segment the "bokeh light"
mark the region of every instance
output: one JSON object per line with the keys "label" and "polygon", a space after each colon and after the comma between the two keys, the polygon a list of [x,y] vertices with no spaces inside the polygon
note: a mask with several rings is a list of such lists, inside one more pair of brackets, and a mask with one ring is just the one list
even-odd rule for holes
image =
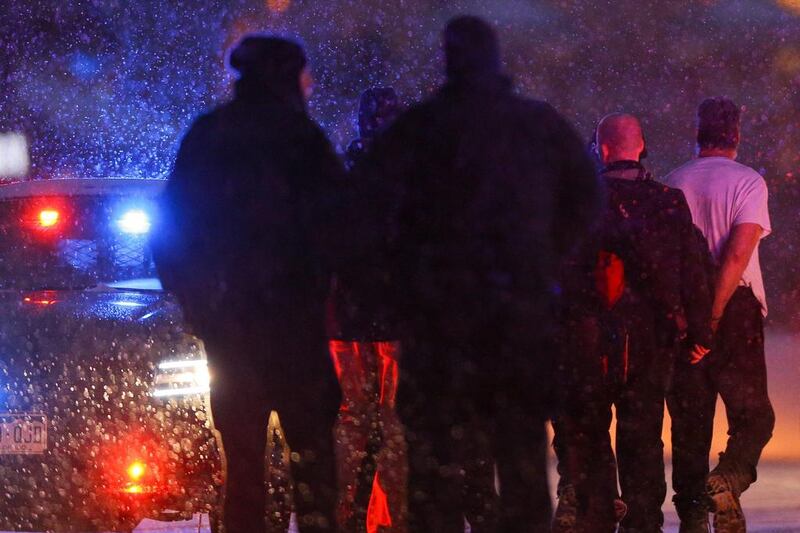
{"label": "bokeh light", "polygon": [[143,477],[146,468],[144,464],[140,461],[136,461],[131,464],[127,469],[127,473],[130,479],[134,481],[139,481]]}
{"label": "bokeh light", "polygon": [[291,0],[267,0],[267,6],[270,11],[280,13],[285,12],[289,7],[291,3]]}
{"label": "bokeh light", "polygon": [[789,11],[794,13],[800,15],[800,0],[777,0],[778,4]]}

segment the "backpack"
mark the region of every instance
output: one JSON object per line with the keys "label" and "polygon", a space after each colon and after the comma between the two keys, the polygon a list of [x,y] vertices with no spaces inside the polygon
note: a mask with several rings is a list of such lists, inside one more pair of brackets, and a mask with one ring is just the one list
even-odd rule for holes
{"label": "backpack", "polygon": [[597,254],[593,272],[594,291],[601,307],[598,318],[602,333],[600,351],[601,363],[604,379],[609,384],[622,384],[627,381],[629,366],[629,338],[627,322],[623,312],[618,306],[626,293],[626,289],[632,288],[627,277],[635,273],[638,265],[630,264],[636,256],[632,254],[634,247],[630,239],[634,232],[631,224],[635,222],[630,217],[622,204],[607,210],[603,218],[601,244]]}
{"label": "backpack", "polygon": [[625,268],[624,263],[620,257],[615,253],[604,249],[599,249],[597,256],[597,260],[594,271],[594,278],[595,288],[599,295],[602,302],[609,311],[618,303],[624,292],[625,286]]}

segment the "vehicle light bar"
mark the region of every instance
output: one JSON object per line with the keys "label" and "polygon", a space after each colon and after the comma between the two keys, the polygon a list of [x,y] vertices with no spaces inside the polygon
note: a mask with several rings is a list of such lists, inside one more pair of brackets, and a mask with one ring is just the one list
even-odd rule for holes
{"label": "vehicle light bar", "polygon": [[144,210],[138,209],[133,209],[124,213],[122,217],[117,222],[119,229],[124,233],[135,235],[140,235],[148,233],[151,227],[150,217]]}
{"label": "vehicle light bar", "polygon": [[200,395],[209,392],[209,388],[198,386],[196,387],[191,387],[167,389],[158,389],[154,391],[153,396],[158,397],[189,396],[190,395]]}
{"label": "vehicle light bar", "polygon": [[201,359],[199,360],[184,360],[166,361],[159,364],[158,368],[162,370],[172,369],[195,368],[200,367],[207,368],[207,361]]}
{"label": "vehicle light bar", "polygon": [[49,228],[55,226],[59,222],[60,218],[60,214],[58,210],[52,209],[45,209],[40,211],[38,215],[38,219],[39,225],[43,228]]}
{"label": "vehicle light bar", "polygon": [[19,132],[0,132],[0,178],[7,178],[16,179],[25,177],[29,173],[30,163],[29,146],[26,136]]}
{"label": "vehicle light bar", "polygon": [[32,198],[29,206],[23,216],[21,222],[29,229],[35,232],[40,236],[44,238],[50,238],[58,235],[65,226],[70,217],[70,210],[63,198],[55,198],[44,197],[40,198]]}

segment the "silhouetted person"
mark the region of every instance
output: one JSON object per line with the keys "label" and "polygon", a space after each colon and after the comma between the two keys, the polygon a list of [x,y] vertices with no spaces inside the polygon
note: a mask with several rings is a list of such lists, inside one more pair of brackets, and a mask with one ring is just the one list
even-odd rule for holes
{"label": "silhouetted person", "polygon": [[[463,532],[465,509],[463,465],[473,458],[479,438],[488,442],[499,472],[501,503],[500,531],[549,531],[551,508],[546,477],[546,441],[544,423],[548,416],[554,359],[551,347],[553,275],[563,253],[577,242],[596,213],[598,191],[595,173],[582,143],[569,124],[549,105],[515,96],[509,79],[501,74],[498,42],[493,30],[479,18],[463,17],[452,20],[444,31],[447,82],[431,99],[406,111],[375,142],[356,171],[363,195],[359,213],[366,218],[361,231],[371,231],[371,276],[381,281],[389,279],[393,290],[375,297],[391,302],[402,321],[403,358],[397,401],[409,444],[409,519],[412,532]],[[369,274],[360,279],[369,286]]]}
{"label": "silhouetted person", "polygon": [[349,144],[346,154],[346,166],[351,170],[369,148],[370,143],[380,133],[396,118],[400,111],[400,104],[395,90],[390,87],[374,87],[363,92],[360,99],[358,117],[359,138],[355,139]]}
{"label": "silhouetted person", "polygon": [[[406,531],[407,497],[407,457],[403,428],[396,411],[396,404],[401,348],[397,338],[397,325],[385,307],[367,307],[350,288],[359,282],[341,271],[335,278],[331,297],[330,348],[342,389],[343,398],[335,430],[339,492],[339,522],[349,525],[353,532],[402,533]],[[347,166],[351,168],[368,151],[371,141],[399,114],[399,101],[393,88],[370,88],[361,95],[358,117],[360,138],[351,142],[347,151]]]}
{"label": "silhouetted person", "polygon": [[205,341],[211,374],[211,400],[215,424],[222,435],[227,465],[224,523],[228,533],[252,533],[265,530],[264,463],[269,411],[277,410],[292,454],[291,465],[300,532],[333,531],[336,495],[332,431],[341,395],[327,350],[323,311],[331,273],[337,266],[340,213],[338,205],[343,189],[344,170],[325,135],[307,115],[305,99],[311,88],[303,49],[293,42],[273,37],[247,36],[230,55],[230,65],[240,74],[232,101],[197,119],[183,140],[162,202],[163,230],[155,245],[156,259],[165,287],[176,294],[194,331]]}
{"label": "silhouetted person", "polygon": [[[711,338],[709,323],[711,304],[710,260],[700,232],[695,229],[684,194],[654,181],[641,162],[646,149],[639,120],[629,114],[610,114],[597,125],[596,146],[609,201],[597,231],[594,267],[585,279],[596,295],[594,301],[584,298],[583,313],[572,313],[566,334],[566,345],[576,352],[564,362],[586,372],[566,395],[566,415],[556,425],[556,444],[563,478],[553,530],[561,532],[580,530],[603,532],[616,530],[615,501],[618,469],[622,501],[628,506],[619,531],[656,533],[662,531],[663,519],[661,508],[666,495],[662,435],[665,396],[675,358],[688,362],[691,350],[707,351]],[[617,408],[616,469],[609,433],[612,404]]]}
{"label": "silhouetted person", "polygon": [[[756,171],[735,161],[740,139],[740,110],[732,101],[724,98],[712,98],[700,103],[697,115],[697,141],[698,157],[675,170],[665,178],[666,184],[684,191],[695,223],[701,229],[718,266],[710,325],[715,334],[711,354],[697,353],[691,363],[678,364],[668,405],[672,418],[674,503],[681,519],[681,531],[687,533],[706,531],[709,511],[714,512],[714,529],[719,532],[736,533],[745,531],[745,520],[738,497],[756,480],[756,469],[762,450],[771,438],[776,418],[768,396],[764,344],[763,321],[767,307],[758,253],[758,243],[771,232],[766,181]],[[709,474],[709,459],[717,394],[724,401],[728,422],[728,442],[717,466]]]}

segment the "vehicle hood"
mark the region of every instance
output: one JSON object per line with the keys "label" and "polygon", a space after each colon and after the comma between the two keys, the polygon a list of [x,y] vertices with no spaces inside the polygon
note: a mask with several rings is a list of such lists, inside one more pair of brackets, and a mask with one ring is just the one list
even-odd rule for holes
{"label": "vehicle hood", "polygon": [[179,306],[175,300],[166,293],[157,291],[94,290],[83,290],[4,291],[0,293],[0,319],[3,324],[22,322],[31,325],[63,320],[91,321],[99,324],[130,323],[153,321],[163,321],[178,322],[182,320]]}
{"label": "vehicle hood", "polygon": [[82,406],[101,413],[148,395],[152,388],[154,372],[159,362],[168,359],[205,356],[198,341],[184,330],[180,311],[174,300],[164,293],[115,290],[89,291],[4,292],[0,294],[0,412],[40,412],[56,416],[65,409],[69,411]]}

